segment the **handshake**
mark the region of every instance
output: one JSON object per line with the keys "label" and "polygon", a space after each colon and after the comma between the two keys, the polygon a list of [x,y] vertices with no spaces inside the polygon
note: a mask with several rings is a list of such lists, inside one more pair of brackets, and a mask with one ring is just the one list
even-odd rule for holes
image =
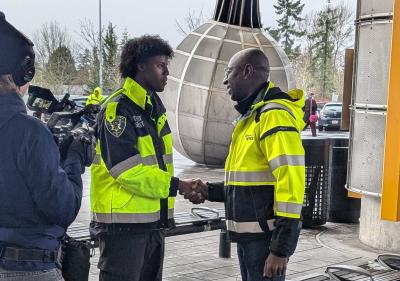
{"label": "handshake", "polygon": [[206,200],[208,199],[208,188],[207,184],[206,184],[199,179],[194,179],[196,180],[180,180],[178,190],[179,190],[179,194],[184,195],[184,198],[187,199],[194,204],[198,204],[202,203]]}

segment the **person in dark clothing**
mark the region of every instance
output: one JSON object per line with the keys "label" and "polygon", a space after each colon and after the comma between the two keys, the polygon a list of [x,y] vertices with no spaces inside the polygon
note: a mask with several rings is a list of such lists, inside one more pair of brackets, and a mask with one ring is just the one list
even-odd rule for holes
{"label": "person in dark clothing", "polygon": [[309,125],[310,127],[312,132],[312,136],[316,137],[316,123],[318,118],[317,117],[317,104],[314,98],[314,93],[310,93],[308,98],[307,98],[305,102],[304,113],[304,121],[306,125],[303,130],[305,130]]}
{"label": "person in dark clothing", "polygon": [[0,280],[4,281],[11,280],[39,280],[44,281],[63,280],[61,273],[57,267],[60,253],[60,241],[69,225],[73,222],[80,208],[82,195],[82,185],[81,174],[84,170],[84,163],[89,164],[86,155],[92,148],[84,144],[79,139],[73,139],[60,164],[60,152],[49,129],[39,119],[27,115],[26,107],[21,97],[27,90],[30,82],[35,74],[34,61],[35,57],[32,42],[6,21],[4,13],[0,12],[0,143],[1,150],[0,155]]}

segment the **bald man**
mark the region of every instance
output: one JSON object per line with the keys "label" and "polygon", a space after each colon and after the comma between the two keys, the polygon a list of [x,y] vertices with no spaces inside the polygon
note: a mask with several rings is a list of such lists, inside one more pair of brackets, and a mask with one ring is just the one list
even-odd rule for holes
{"label": "bald man", "polygon": [[285,93],[268,80],[270,68],[268,60],[264,53],[258,49],[246,49],[234,55],[227,65],[224,83],[232,100],[236,102],[235,109],[241,114],[236,121],[228,156],[225,165],[225,182],[204,184],[198,179],[197,184],[202,187],[206,198],[211,201],[225,202],[227,230],[232,241],[236,242],[242,278],[245,281],[276,280],[284,280],[288,259],[295,251],[301,227],[300,219],[305,187],[305,177],[304,154],[300,133],[304,127],[303,114],[304,99],[303,91],[296,89]]}

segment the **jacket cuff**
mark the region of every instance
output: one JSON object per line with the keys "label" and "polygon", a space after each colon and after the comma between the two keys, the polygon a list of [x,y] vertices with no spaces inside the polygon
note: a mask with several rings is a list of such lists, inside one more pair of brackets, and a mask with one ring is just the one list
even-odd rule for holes
{"label": "jacket cuff", "polygon": [[208,192],[208,200],[214,202],[225,202],[225,195],[224,182],[217,182],[211,183],[207,182]]}
{"label": "jacket cuff", "polygon": [[299,219],[295,219],[282,217],[278,217],[275,221],[276,229],[273,231],[270,246],[270,252],[277,256],[282,257],[290,257],[294,252],[297,246],[298,241],[302,224]]}
{"label": "jacket cuff", "polygon": [[171,177],[169,193],[169,197],[176,197],[178,192],[179,182],[179,178],[175,177]]}
{"label": "jacket cuff", "polygon": [[288,257],[288,256],[281,253],[277,252],[273,250],[270,250],[270,254],[271,253],[276,256],[281,258],[285,258]]}

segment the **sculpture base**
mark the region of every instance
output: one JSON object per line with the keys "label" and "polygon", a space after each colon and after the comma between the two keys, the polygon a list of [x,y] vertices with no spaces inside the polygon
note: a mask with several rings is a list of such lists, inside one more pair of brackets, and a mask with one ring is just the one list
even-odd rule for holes
{"label": "sculpture base", "polygon": [[363,196],[361,204],[360,229],[359,237],[360,241],[367,245],[381,250],[393,252],[400,253],[400,222],[393,222],[381,220],[380,216],[381,202],[381,198],[375,197]]}

